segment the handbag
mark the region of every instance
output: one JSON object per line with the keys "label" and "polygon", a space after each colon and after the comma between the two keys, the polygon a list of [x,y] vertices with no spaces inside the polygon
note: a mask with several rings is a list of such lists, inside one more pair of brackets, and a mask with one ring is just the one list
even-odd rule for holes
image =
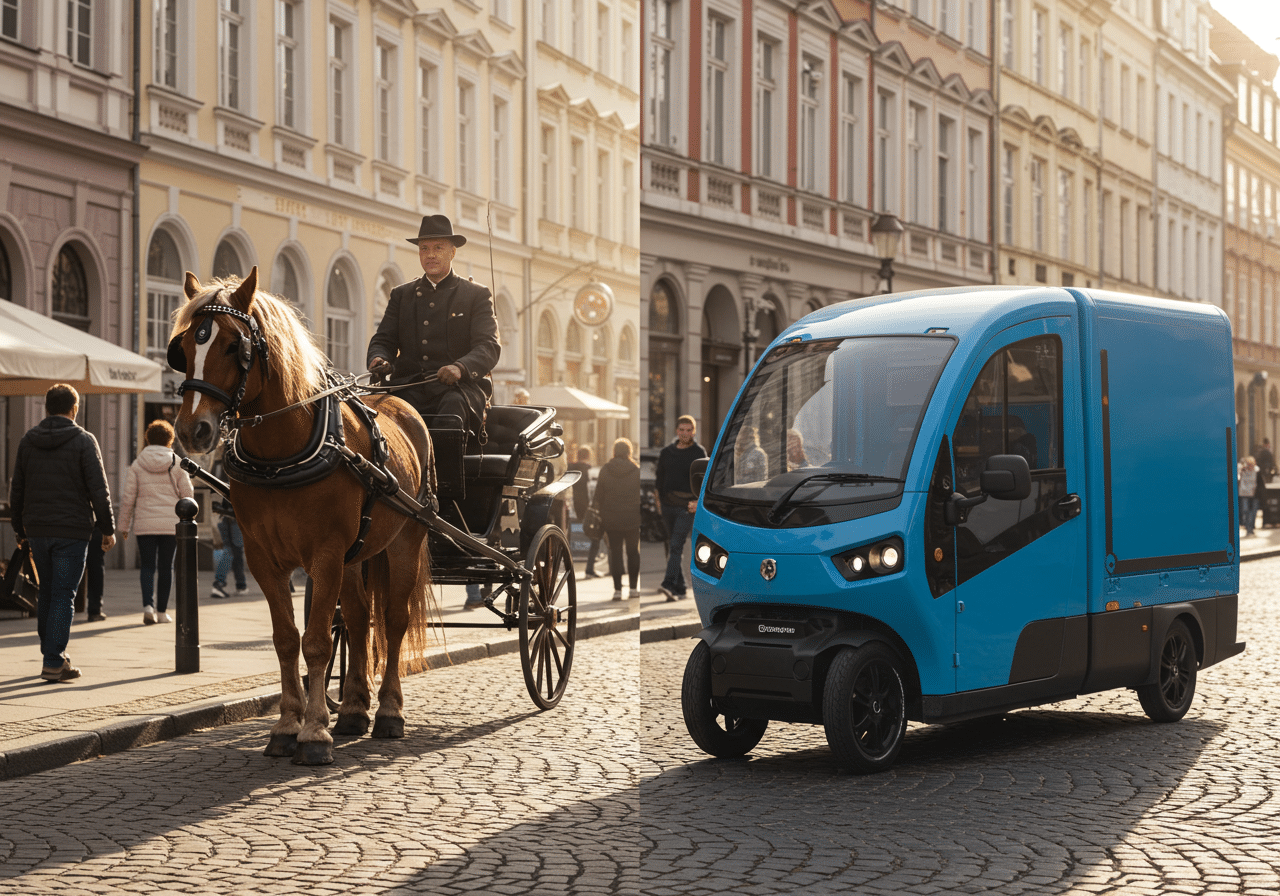
{"label": "handbag", "polygon": [[588,508],[588,510],[582,522],[582,529],[584,534],[593,540],[601,538],[603,534],[603,522],[599,513],[595,507]]}

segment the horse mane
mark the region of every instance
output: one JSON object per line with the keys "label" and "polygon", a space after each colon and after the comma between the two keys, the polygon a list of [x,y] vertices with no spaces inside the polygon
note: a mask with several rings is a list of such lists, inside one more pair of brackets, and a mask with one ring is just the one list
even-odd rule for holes
{"label": "horse mane", "polygon": [[[287,404],[304,400],[325,387],[325,371],[331,367],[330,361],[316,343],[316,337],[304,324],[297,310],[286,300],[259,289],[254,293],[250,314],[257,322],[268,351],[268,368],[272,377],[278,378]],[[230,276],[214,279],[203,284],[200,292],[188,302],[178,308],[174,315],[173,334],[183,332],[193,324],[199,310],[206,305],[218,304],[224,290],[235,291],[242,283],[241,277]],[[243,324],[226,316],[221,316],[247,336]]]}

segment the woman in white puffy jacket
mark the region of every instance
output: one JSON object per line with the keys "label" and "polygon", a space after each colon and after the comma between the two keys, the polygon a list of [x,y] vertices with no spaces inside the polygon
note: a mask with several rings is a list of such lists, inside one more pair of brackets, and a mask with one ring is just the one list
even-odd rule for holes
{"label": "woman in white puffy jacket", "polygon": [[166,611],[171,588],[173,561],[176,548],[176,504],[181,497],[194,497],[194,490],[188,474],[180,467],[178,457],[172,449],[174,429],[167,421],[157,419],[146,428],[147,445],[128,469],[121,507],[117,519],[117,530],[122,540],[131,533],[137,536],[140,558],[144,624],[173,621]]}

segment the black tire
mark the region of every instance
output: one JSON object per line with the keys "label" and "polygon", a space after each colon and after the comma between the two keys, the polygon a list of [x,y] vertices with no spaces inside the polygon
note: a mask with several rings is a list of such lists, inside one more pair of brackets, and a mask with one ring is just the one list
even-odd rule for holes
{"label": "black tire", "polygon": [[1136,688],[1143,711],[1155,722],[1174,722],[1183,718],[1189,709],[1194,695],[1197,677],[1198,660],[1193,638],[1185,622],[1179,619],[1172,622],[1165,634],[1160,653],[1157,683]]}
{"label": "black tire", "polygon": [[529,695],[540,709],[550,709],[557,705],[563,695],[571,669],[576,637],[576,589],[575,572],[569,543],[562,530],[555,525],[544,525],[535,534],[528,550],[527,567],[534,574],[521,585],[519,613],[519,644],[524,677]]}
{"label": "black tire", "polygon": [[768,726],[768,720],[739,718],[725,714],[717,707],[711,692],[710,648],[705,641],[699,640],[687,662],[682,685],[682,710],[687,729],[694,742],[704,751],[713,756],[724,758],[740,757],[750,752],[761,740]]}
{"label": "black tire", "polygon": [[882,642],[872,641],[858,648],[844,648],[836,655],[829,669],[823,695],[823,716],[828,743],[841,762],[856,772],[862,774],[881,772],[891,767],[900,753],[906,730],[906,699],[900,661],[896,653]]}

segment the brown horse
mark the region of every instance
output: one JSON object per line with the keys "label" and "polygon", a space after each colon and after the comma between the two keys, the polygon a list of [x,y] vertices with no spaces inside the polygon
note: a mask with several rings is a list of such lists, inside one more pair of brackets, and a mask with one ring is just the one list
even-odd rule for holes
{"label": "brown horse", "polygon": [[[333,758],[324,676],[332,647],[331,622],[339,599],[350,635],[351,663],[334,733],[362,735],[369,729],[369,677],[384,663],[373,737],[403,737],[402,660],[423,655],[430,597],[426,526],[367,497],[368,490],[347,464],[340,463],[311,482],[285,487],[251,476],[239,480],[231,469],[231,498],[244,538],[246,561],[268,600],[282,683],[280,714],[265,752],[269,756],[292,756],[296,764],[328,764]],[[224,424],[238,431],[238,440],[227,450],[265,471],[309,454],[317,415],[325,414],[323,400],[284,410],[324,390],[329,363],[289,303],[258,290],[256,266],[246,278],[217,279],[205,287],[189,272],[184,285],[188,302],[176,311],[169,363],[188,374],[176,431],[189,453],[213,451]],[[430,437],[420,417],[402,400],[386,396],[369,400],[389,452],[386,467],[411,495],[435,486]],[[301,642],[294,618],[289,576],[302,566],[313,580],[312,611]],[[369,428],[346,403],[341,404],[341,430],[347,447],[368,459],[374,448]],[[300,645],[310,686],[305,693],[298,663]],[[359,549],[362,509],[369,518]],[[285,412],[254,421],[279,409]]]}

